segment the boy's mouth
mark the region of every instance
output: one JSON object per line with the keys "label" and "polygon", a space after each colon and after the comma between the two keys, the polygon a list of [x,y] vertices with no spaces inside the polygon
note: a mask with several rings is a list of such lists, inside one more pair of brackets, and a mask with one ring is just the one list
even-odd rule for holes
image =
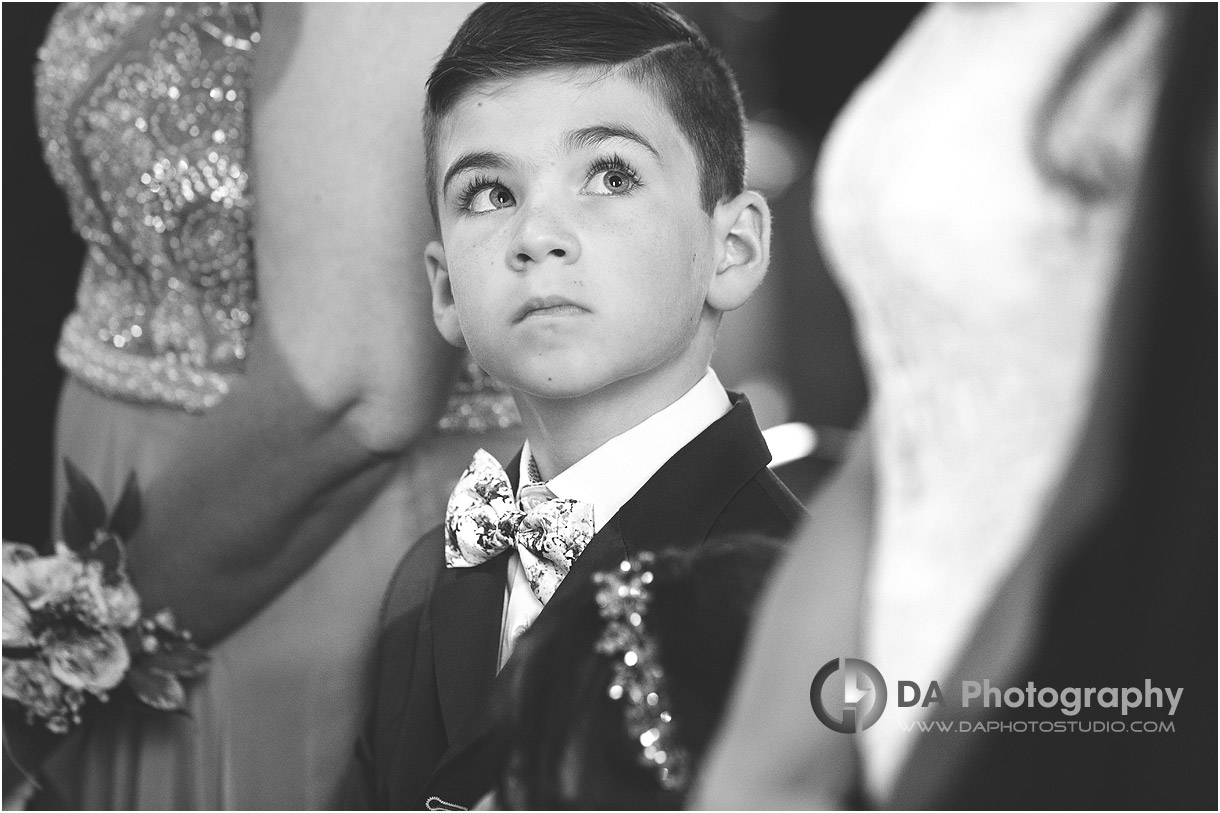
{"label": "boy's mouth", "polygon": [[587,313],[587,309],[565,298],[556,296],[530,298],[515,314],[513,320],[514,324],[519,323],[530,317],[572,316]]}

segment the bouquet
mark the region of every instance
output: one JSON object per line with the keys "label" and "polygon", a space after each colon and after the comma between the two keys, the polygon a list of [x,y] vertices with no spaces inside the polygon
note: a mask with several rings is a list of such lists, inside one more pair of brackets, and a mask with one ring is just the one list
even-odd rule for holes
{"label": "bouquet", "polygon": [[187,697],[182,681],[205,673],[209,656],[191,642],[189,632],[179,630],[168,608],[147,616],[142,614],[140,598],[127,577],[125,542],[139,521],[140,502],[134,474],[129,478],[114,511],[108,513],[95,487],[67,460],[68,493],[62,517],[63,540],[55,542],[53,555],[41,555],[27,544],[3,542],[3,697],[21,706],[27,722],[61,735],[80,722],[87,705],[114,697],[134,701],[160,711],[182,711]]}

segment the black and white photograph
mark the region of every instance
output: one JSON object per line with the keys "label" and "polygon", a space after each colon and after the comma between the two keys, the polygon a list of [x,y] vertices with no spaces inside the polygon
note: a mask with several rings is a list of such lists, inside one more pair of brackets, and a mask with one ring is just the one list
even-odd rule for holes
{"label": "black and white photograph", "polygon": [[3,809],[8,810],[1102,809],[1215,810],[1218,802],[1217,503],[1217,5],[1209,3],[349,2],[3,3]]}

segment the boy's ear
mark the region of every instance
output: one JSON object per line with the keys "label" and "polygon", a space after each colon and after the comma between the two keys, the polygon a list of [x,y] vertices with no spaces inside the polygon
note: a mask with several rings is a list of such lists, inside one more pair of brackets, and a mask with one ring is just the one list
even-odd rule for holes
{"label": "boy's ear", "polygon": [[432,294],[432,306],[434,322],[443,338],[450,344],[459,348],[465,348],[465,341],[462,333],[454,300],[443,245],[438,241],[431,241],[426,247],[424,253],[427,272]]}
{"label": "boy's ear", "polygon": [[765,199],[759,193],[748,190],[731,199],[718,204],[712,216],[717,244],[717,260],[716,271],[709,286],[706,302],[712,309],[723,312],[743,306],[763,280],[769,265],[771,215]]}

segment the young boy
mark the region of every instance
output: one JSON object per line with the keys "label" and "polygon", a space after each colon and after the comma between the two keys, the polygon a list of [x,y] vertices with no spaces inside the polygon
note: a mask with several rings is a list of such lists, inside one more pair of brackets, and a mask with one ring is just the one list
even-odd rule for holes
{"label": "young boy", "polygon": [[708,365],[721,315],[744,304],[762,280],[768,263],[769,211],[761,195],[744,190],[743,114],[731,72],[698,31],[673,12],[658,4],[488,4],[469,16],[432,73],[425,116],[430,195],[442,237],[425,250],[435,321],[449,343],[467,347],[480,365],[512,390],[528,439],[520,455],[503,469],[489,455],[477,455],[451,499],[445,526],[422,538],[408,554],[389,588],[380,636],[375,703],[358,750],[347,802],[354,807],[470,807],[493,785],[503,753],[485,704],[516,639],[557,593],[643,549],[694,546],[715,535],[740,532],[785,538],[802,515],[801,505],[767,468],[770,456],[745,398],[727,394]]}

